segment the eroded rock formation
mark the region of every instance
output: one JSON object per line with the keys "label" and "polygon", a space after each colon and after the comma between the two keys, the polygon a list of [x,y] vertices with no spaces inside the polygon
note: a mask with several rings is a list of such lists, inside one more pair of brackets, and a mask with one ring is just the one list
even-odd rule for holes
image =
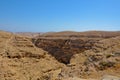
{"label": "eroded rock formation", "polygon": [[87,39],[88,40],[80,39],[74,39],[76,40],[72,39],[40,39],[42,38],[38,39],[34,42],[34,40],[33,43],[35,43],[36,46],[45,50],[45,51],[49,51],[47,52],[52,55],[59,61],[66,64],[69,64],[70,62],[71,57],[75,54],[83,52],[86,50],[92,49],[92,47],[96,41],[97,40]]}

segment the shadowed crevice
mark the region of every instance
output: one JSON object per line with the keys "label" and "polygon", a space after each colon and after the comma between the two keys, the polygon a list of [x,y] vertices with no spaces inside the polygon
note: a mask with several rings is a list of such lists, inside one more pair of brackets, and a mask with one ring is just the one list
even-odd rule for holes
{"label": "shadowed crevice", "polygon": [[36,46],[40,48],[41,48],[46,51],[53,56],[60,62],[65,64],[69,64],[70,62],[71,57],[75,54],[82,52],[86,50],[88,50],[92,48],[92,45],[95,43],[91,40],[85,40],[85,41],[81,39],[72,40],[70,39],[40,39],[40,38],[36,40],[33,39],[33,42],[35,45]]}

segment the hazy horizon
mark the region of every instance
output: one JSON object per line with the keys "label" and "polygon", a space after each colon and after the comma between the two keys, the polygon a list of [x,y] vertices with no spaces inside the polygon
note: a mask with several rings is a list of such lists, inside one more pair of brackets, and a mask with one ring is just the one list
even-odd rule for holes
{"label": "hazy horizon", "polygon": [[21,1],[15,0],[0,0],[0,30],[3,30],[13,32],[50,32],[69,31],[75,31],[79,32],[88,31],[120,31],[120,4],[119,6],[120,0],[19,0]]}

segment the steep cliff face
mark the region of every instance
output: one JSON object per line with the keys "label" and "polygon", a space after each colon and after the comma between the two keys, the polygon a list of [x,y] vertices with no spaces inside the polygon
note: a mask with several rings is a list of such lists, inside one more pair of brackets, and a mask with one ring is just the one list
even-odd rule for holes
{"label": "steep cliff face", "polygon": [[52,55],[59,61],[66,64],[69,64],[70,60],[73,55],[84,51],[87,50],[91,49],[94,44],[96,40],[88,39],[87,40],[81,39],[74,39],[76,40],[72,39],[38,39],[34,42],[36,46],[45,50],[45,51],[49,51],[47,52]]}

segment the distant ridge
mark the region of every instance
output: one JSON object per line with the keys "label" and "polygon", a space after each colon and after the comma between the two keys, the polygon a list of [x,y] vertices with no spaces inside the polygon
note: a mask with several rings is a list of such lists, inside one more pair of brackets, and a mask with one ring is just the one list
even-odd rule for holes
{"label": "distant ridge", "polygon": [[104,37],[108,38],[111,37],[120,36],[120,31],[86,31],[82,32],[68,31],[63,31],[59,32],[52,32],[44,33],[41,35],[39,36],[44,37],[103,37],[106,38]]}

